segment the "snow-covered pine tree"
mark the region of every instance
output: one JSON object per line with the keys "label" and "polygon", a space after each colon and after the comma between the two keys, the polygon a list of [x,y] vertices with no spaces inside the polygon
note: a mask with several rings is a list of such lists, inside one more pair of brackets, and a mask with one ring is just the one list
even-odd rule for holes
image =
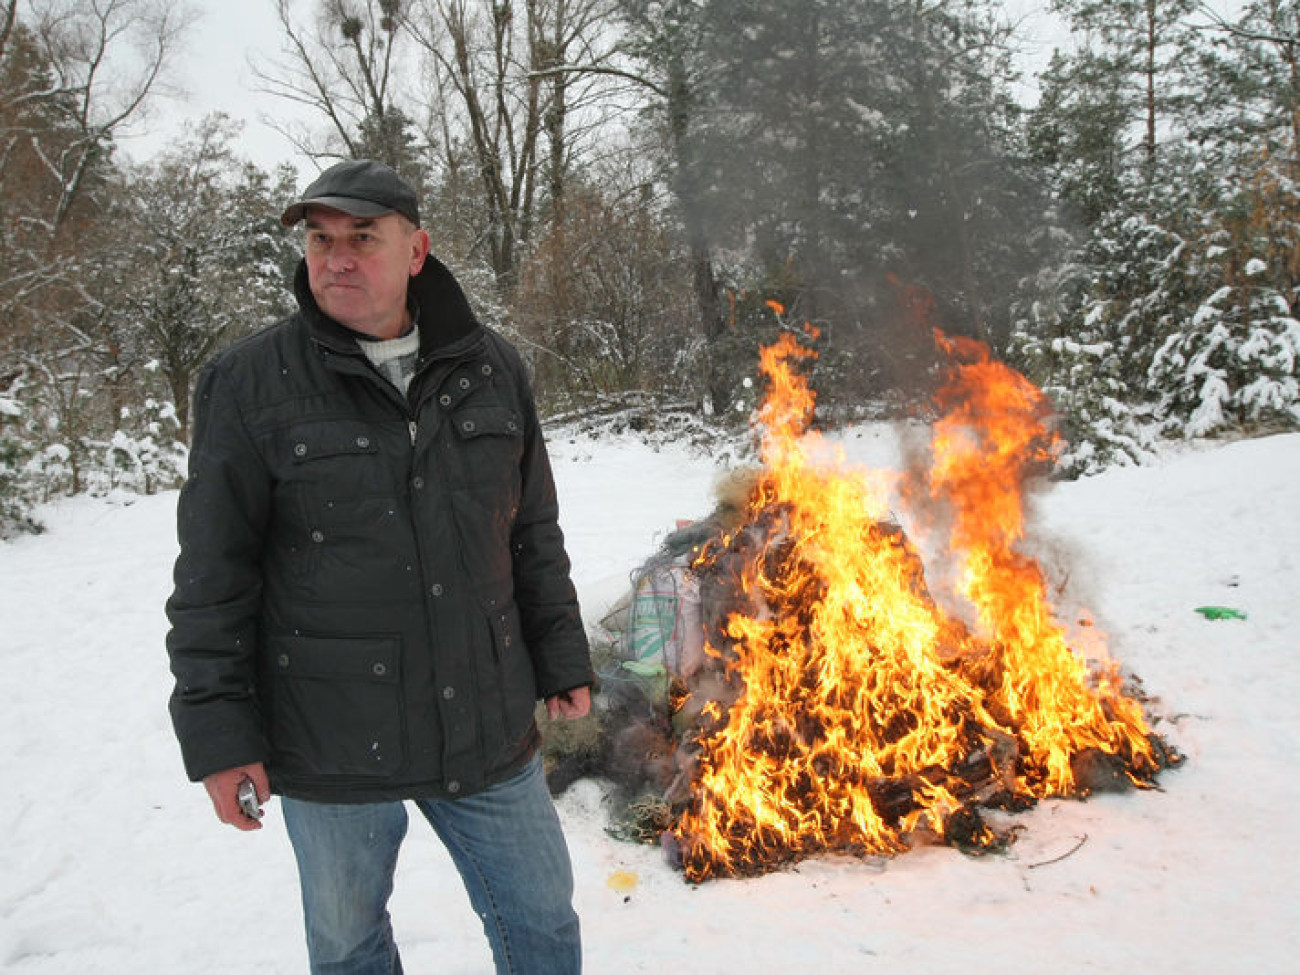
{"label": "snow-covered pine tree", "polygon": [[1179,244],[1160,228],[1134,215],[1109,226],[1105,223],[1066,259],[1041,271],[1017,310],[1009,354],[1012,361],[1050,397],[1058,410],[1066,447],[1058,461],[1058,473],[1072,478],[1098,472],[1110,466],[1140,463],[1150,456],[1153,437],[1150,427],[1150,410],[1142,395],[1142,329],[1136,325],[1146,313],[1156,312],[1151,295],[1145,302],[1126,292],[1145,280],[1151,263],[1162,263]]}
{"label": "snow-covered pine tree", "polygon": [[[1297,36],[1276,2],[1252,4],[1239,24],[1219,23],[1223,33],[1213,51],[1205,43],[1193,54],[1186,25],[1191,9],[1183,2],[1111,5],[1082,0],[1059,4],[1093,44],[1053,62],[1031,133],[1031,144],[1054,171],[1059,200],[1082,220],[1077,246],[1060,265],[1038,277],[1021,307],[1013,347],[1029,374],[1053,393],[1073,440],[1064,465],[1073,474],[1141,456],[1151,420],[1166,435],[1295,424],[1296,305],[1300,250],[1296,200]],[[1198,92],[1194,112],[1187,111],[1189,90]]]}
{"label": "snow-covered pine tree", "polygon": [[1165,431],[1200,436],[1239,430],[1248,432],[1300,426],[1300,326],[1300,76],[1300,5],[1280,0],[1259,0],[1246,4],[1238,21],[1216,20],[1218,41],[1202,60],[1210,76],[1191,135],[1199,148],[1200,228],[1188,252],[1189,273],[1200,282],[1196,301],[1153,358],[1148,382],[1159,398]]}
{"label": "snow-covered pine tree", "polygon": [[188,451],[181,439],[183,432],[174,404],[149,398],[139,407],[129,407],[123,410],[120,424],[104,450],[103,489],[146,494],[180,486],[185,476]]}
{"label": "snow-covered pine tree", "polygon": [[16,398],[0,395],[0,541],[20,532],[35,532],[41,527],[32,514],[33,507],[38,500],[39,490],[29,466],[38,449],[29,427],[28,413]]}
{"label": "snow-covered pine tree", "polygon": [[1232,431],[1256,431],[1300,426],[1300,328],[1296,308],[1300,269],[1300,191],[1289,174],[1289,162],[1267,162],[1251,185],[1240,194],[1249,202],[1238,211],[1228,210],[1223,224],[1206,236],[1195,277],[1206,283],[1218,282],[1154,354],[1149,372],[1150,387],[1159,394],[1161,423],[1165,433],[1204,436]]}

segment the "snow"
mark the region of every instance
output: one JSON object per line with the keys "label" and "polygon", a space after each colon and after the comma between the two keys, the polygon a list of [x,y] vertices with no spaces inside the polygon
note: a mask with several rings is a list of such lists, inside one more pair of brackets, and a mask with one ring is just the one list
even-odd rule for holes
{"label": "snow", "polygon": [[[920,848],[890,860],[829,857],[761,878],[686,885],[656,850],[610,839],[598,783],[582,781],[559,801],[573,853],[589,973],[966,972],[979,967],[1028,972],[1300,972],[1300,859],[1291,837],[1300,791],[1294,757],[1300,750],[1299,602],[1295,594],[1300,545],[1294,486],[1300,479],[1300,434],[1244,442],[1180,446],[1152,463],[1057,486],[1035,501],[1048,565],[1109,636],[1110,648],[1159,700],[1160,730],[1188,755],[1185,767],[1162,775],[1160,791],[1045,803],[1013,820],[1024,829],[1008,853],[975,859],[943,847]],[[185,782],[164,705],[171,686],[162,644],[174,546],[174,493],[126,500],[78,498],[44,510],[49,532],[0,547],[0,592],[4,592],[0,774],[0,970],[22,974],[304,972],[295,870],[274,800],[262,831],[245,835],[216,823],[201,787]],[[575,575],[591,620],[677,520],[709,511],[715,459],[626,441],[555,438],[552,447]],[[490,972],[487,949],[449,861],[430,832],[415,820],[403,852],[392,909],[408,972]],[[891,464],[897,451],[887,429],[867,428],[843,439],[851,458]],[[1247,621],[1208,621],[1193,610],[1209,603],[1242,609]]]}

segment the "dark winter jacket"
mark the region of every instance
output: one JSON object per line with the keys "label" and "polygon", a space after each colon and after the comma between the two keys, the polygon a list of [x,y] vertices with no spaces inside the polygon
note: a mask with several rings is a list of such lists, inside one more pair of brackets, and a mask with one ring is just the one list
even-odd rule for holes
{"label": "dark winter jacket", "polygon": [[294,797],[337,802],[468,794],[509,775],[536,751],[535,700],[591,683],[588,651],[557,518],[555,489],[526,375],[514,348],[475,320],[460,288],[445,267],[431,258],[410,285],[421,323],[421,361],[406,398],[363,357],[354,335],[319,311],[300,265],[295,286],[300,312],[230,348],[206,366],[197,383],[190,471],[178,505],[180,551],[170,601],[168,647],[176,680],[170,708],[189,776],[195,781],[217,771],[264,761],[274,790]]}

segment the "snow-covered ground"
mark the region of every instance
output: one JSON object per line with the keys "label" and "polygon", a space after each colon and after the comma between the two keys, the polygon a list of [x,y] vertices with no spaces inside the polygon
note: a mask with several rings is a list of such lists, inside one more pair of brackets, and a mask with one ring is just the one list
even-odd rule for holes
{"label": "snow-covered ground", "polygon": [[[891,860],[819,859],[767,877],[687,886],[655,850],[608,838],[599,785],[580,781],[560,802],[574,857],[589,973],[711,973],[1002,972],[1300,972],[1300,858],[1294,836],[1300,804],[1300,510],[1300,434],[1169,453],[1160,464],[1057,486],[1037,504],[1054,563],[1109,635],[1111,649],[1159,699],[1160,729],[1189,757],[1185,767],[1162,775],[1162,791],[1047,803],[1018,818],[1024,832],[1007,854],[973,859],[946,848],[920,848]],[[295,869],[274,801],[261,832],[247,835],[217,824],[201,788],[185,782],[167,717],[163,602],[170,588],[175,494],[120,502],[76,499],[45,511],[49,533],[0,546],[0,682],[0,968],[20,974],[304,972]],[[712,506],[713,460],[627,442],[555,440],[552,447],[576,577],[588,617],[594,619],[678,518],[703,516]],[[483,973],[491,968],[484,941],[448,861],[430,832],[413,821],[391,906],[408,973]],[[893,462],[894,444],[887,430],[870,428],[846,440],[851,457],[876,464]],[[1239,607],[1247,621],[1207,621],[1192,610],[1207,603]]]}

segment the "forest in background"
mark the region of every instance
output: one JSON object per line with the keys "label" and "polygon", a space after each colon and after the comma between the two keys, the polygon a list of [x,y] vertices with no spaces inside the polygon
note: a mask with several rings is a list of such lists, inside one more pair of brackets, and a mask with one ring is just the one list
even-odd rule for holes
{"label": "forest in background", "polygon": [[[1050,0],[1070,35],[1035,82],[1036,105],[1017,97],[1018,27],[986,0],[275,0],[280,18],[279,57],[257,69],[262,87],[309,111],[315,123],[285,127],[286,144],[320,165],[365,154],[388,162],[418,186],[436,252],[462,279],[481,318],[516,342],[530,363],[544,415],[576,425],[707,439],[742,436],[754,404],[757,349],[788,327],[816,326],[818,419],[825,426],[914,411],[934,372],[933,328],[978,338],[1045,389],[1057,406],[1067,443],[1057,467],[1067,477],[1143,460],[1162,436],[1251,436],[1300,426],[1300,0],[1254,0],[1228,16],[1197,0]],[[238,125],[220,114],[194,121],[183,141],[144,163],[127,161],[115,146],[194,39],[185,5],[164,0],[6,0],[0,4],[0,535],[35,526],[33,506],[64,493],[172,488],[183,475],[192,379],[210,354],[291,310],[286,286],[301,246],[276,218],[299,187],[292,166],[266,171],[240,158]]]}

